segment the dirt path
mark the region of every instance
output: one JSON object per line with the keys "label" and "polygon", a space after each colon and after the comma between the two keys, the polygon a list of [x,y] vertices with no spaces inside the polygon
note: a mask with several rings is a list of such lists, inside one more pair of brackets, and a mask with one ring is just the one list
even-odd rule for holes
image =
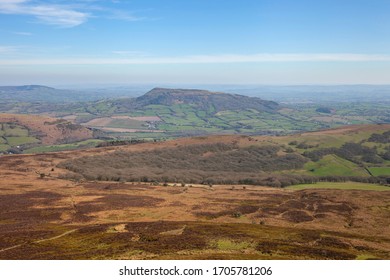
{"label": "dirt path", "polygon": [[22,246],[22,244],[18,244],[20,245],[17,245],[3,249],[0,250],[0,253],[6,251],[17,248]]}
{"label": "dirt path", "polygon": [[[31,242],[36,244],[44,242],[53,240],[58,239],[62,237],[72,233],[78,230],[79,229],[75,229],[68,231],[61,234],[60,235],[45,239],[38,240],[36,241]],[[19,244],[14,246],[2,249],[0,249],[0,253],[6,251],[18,248],[25,244],[24,242],[23,244]]]}
{"label": "dirt path", "polygon": [[71,230],[64,233],[60,235],[53,237],[45,239],[39,240],[32,243],[42,243],[42,242],[54,240],[62,237],[72,233],[78,230],[79,229],[73,229],[75,230]]}

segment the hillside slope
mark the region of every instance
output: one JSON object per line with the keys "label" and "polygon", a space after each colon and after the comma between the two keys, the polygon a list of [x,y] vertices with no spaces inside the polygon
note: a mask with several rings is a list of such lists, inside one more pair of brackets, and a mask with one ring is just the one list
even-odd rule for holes
{"label": "hillside slope", "polygon": [[215,136],[181,139],[162,143],[123,147],[110,153],[86,156],[62,163],[60,166],[80,175],[89,180],[164,182],[169,182],[233,184],[250,184],[283,187],[293,184],[312,183],[319,181],[338,181],[353,180],[363,182],[381,182],[386,183],[390,174],[390,125],[372,125],[370,126],[352,126],[341,129],[281,137]]}
{"label": "hillside slope", "polygon": [[94,131],[80,125],[74,124],[68,121],[64,120],[47,117],[31,115],[5,114],[0,114],[0,138],[2,146],[0,150],[4,151],[10,148],[18,147],[18,149],[24,146],[28,147],[40,145],[49,145],[69,143],[85,140],[93,138]]}

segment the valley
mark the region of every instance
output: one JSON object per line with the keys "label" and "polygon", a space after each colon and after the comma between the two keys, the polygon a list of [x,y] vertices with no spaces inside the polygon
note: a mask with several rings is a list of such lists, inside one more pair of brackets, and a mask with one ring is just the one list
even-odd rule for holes
{"label": "valley", "polygon": [[[376,103],[370,99],[350,102],[348,98],[341,102],[332,102],[328,100],[307,101],[309,91],[304,91],[301,101],[292,102],[286,97],[283,103],[283,91],[275,93],[275,99],[282,101],[278,103],[252,96],[192,89],[155,88],[137,97],[117,96],[110,91],[84,92],[58,90],[47,86],[0,87],[0,123],[18,125],[21,119],[27,119],[23,114],[47,117],[51,118],[50,122],[66,123],[83,126],[93,132],[93,137],[96,141],[81,142],[70,138],[63,140],[64,143],[46,143],[38,140],[32,143],[22,141],[18,151],[29,153],[83,148],[96,146],[101,141],[129,140],[146,141],[160,141],[184,137],[211,135],[285,135],[334,128],[348,125],[389,123],[389,103],[385,97],[381,103]],[[12,142],[7,144],[0,143],[0,152],[6,152],[11,148],[15,148]],[[11,122],[7,118],[12,114],[19,121]],[[31,121],[24,128],[30,130]],[[313,86],[312,91],[319,90]],[[36,127],[31,127],[32,133]],[[42,124],[40,128],[45,129]]]}

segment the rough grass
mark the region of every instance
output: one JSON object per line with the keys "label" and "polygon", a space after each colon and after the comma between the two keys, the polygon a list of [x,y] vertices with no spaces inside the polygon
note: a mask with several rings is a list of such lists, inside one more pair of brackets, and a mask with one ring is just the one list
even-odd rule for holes
{"label": "rough grass", "polygon": [[70,150],[74,150],[82,148],[91,148],[96,147],[97,144],[102,142],[104,141],[100,140],[90,139],[91,140],[87,140],[79,142],[68,144],[57,145],[41,146],[28,149],[27,149],[22,152],[27,153],[36,153],[53,152]]}
{"label": "rough grass", "polygon": [[[390,192],[365,191],[387,187],[349,182],[343,184],[325,183],[306,185],[307,189],[300,190],[242,185],[228,186],[224,185],[181,187],[179,183],[163,186],[163,181],[154,183],[77,182],[56,178],[65,171],[55,167],[60,162],[88,155],[105,155],[110,159],[109,149],[104,149],[51,154],[3,156],[0,161],[0,259],[358,259],[362,258],[377,259],[390,259],[390,243],[388,222],[390,218]],[[219,150],[227,151],[232,159],[237,159],[231,149],[230,143],[234,149],[253,146],[264,147],[274,145],[268,141],[275,138],[239,137],[212,137],[216,142],[227,138],[228,147],[210,146],[196,146],[189,150],[172,148],[195,144],[193,139],[184,139],[172,142],[121,147],[122,152],[118,153],[120,159],[136,153],[157,147],[171,148],[177,162],[162,161],[154,164],[183,164],[182,155],[190,164],[196,154],[200,162]],[[257,151],[260,158],[269,149],[242,149],[246,152],[245,158]],[[52,173],[50,177],[40,178],[35,170]],[[198,139],[202,144],[211,143],[206,136]],[[280,148],[275,157],[288,154],[284,149]],[[113,172],[117,172],[115,164],[120,161],[111,161]],[[108,161],[101,161],[102,167],[107,169]],[[16,245],[21,245],[11,250],[1,251]],[[142,156],[134,164],[142,163]],[[221,160],[215,160],[219,169]],[[163,166],[161,176],[165,175]]]}
{"label": "rough grass", "polygon": [[219,250],[241,250],[246,249],[252,246],[252,244],[248,242],[235,242],[231,240],[227,239],[221,239],[211,243],[212,247],[213,245]]}
{"label": "rough grass", "polygon": [[[30,178],[31,185],[15,185],[14,178],[22,178],[13,174],[13,180],[1,185],[3,193],[0,197],[0,240],[0,259],[355,259],[366,255],[370,258],[390,259],[390,252],[386,224],[388,217],[388,193],[381,193],[345,190],[310,190],[300,191],[265,189],[256,187],[231,189],[226,186],[218,186],[202,188],[193,186],[186,189],[179,186],[152,186],[148,184],[135,184],[100,182],[93,182],[74,184],[64,180]],[[14,164],[20,167],[22,160],[17,161],[9,155],[1,162],[2,168]],[[212,219],[196,216],[199,210],[219,215]],[[35,157],[40,161],[54,155],[24,156]],[[382,232],[375,234],[371,222]],[[242,214],[241,219],[233,216],[238,210]]]}
{"label": "rough grass", "polygon": [[353,182],[318,182],[320,183],[310,184],[305,184],[290,186],[285,189],[295,190],[314,189],[330,189],[351,190],[357,190],[378,191],[390,191],[390,187],[379,185],[363,183]]}
{"label": "rough grass", "polygon": [[[187,227],[181,235],[162,235],[158,233],[182,226],[184,223],[169,222],[147,222],[142,223],[126,223],[126,231],[114,233],[109,231],[113,224],[90,226],[86,226],[55,240],[48,238],[50,231],[42,232],[40,236],[36,235],[30,237],[48,241],[26,243],[19,247],[12,250],[0,252],[0,257],[7,259],[120,259],[124,258],[139,259],[273,259],[356,259],[366,255],[372,258],[383,258],[387,254],[382,251],[375,251],[371,249],[362,252],[340,239],[345,239],[344,235],[331,234],[331,238],[326,239],[322,238],[319,232],[313,230],[293,229],[287,231],[281,227],[264,226],[245,224],[226,224],[222,225],[205,223],[186,222]],[[59,230],[51,231],[51,234],[58,234]],[[350,235],[351,240],[356,237]]]}

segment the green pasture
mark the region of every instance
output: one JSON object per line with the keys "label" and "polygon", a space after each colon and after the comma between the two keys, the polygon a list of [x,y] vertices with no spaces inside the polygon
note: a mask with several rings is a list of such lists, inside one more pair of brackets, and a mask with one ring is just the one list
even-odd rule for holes
{"label": "green pasture", "polygon": [[318,182],[320,183],[310,184],[305,184],[297,185],[286,187],[286,189],[293,190],[317,189],[328,189],[349,190],[355,190],[376,191],[390,191],[390,187],[381,185],[365,183],[351,182]]}
{"label": "green pasture", "polygon": [[327,155],[317,162],[310,162],[306,163],[304,167],[310,174],[318,176],[369,176],[368,172],[364,168],[360,167],[354,163],[347,160],[339,157],[335,155]]}
{"label": "green pasture", "polygon": [[105,142],[101,140],[92,139],[69,144],[56,145],[42,146],[31,148],[24,151],[24,153],[38,153],[53,152],[70,150],[74,150],[82,148],[91,148],[96,147],[97,143]]}
{"label": "green pasture", "polygon": [[368,168],[370,172],[371,172],[373,176],[390,176],[390,167],[372,167]]}

